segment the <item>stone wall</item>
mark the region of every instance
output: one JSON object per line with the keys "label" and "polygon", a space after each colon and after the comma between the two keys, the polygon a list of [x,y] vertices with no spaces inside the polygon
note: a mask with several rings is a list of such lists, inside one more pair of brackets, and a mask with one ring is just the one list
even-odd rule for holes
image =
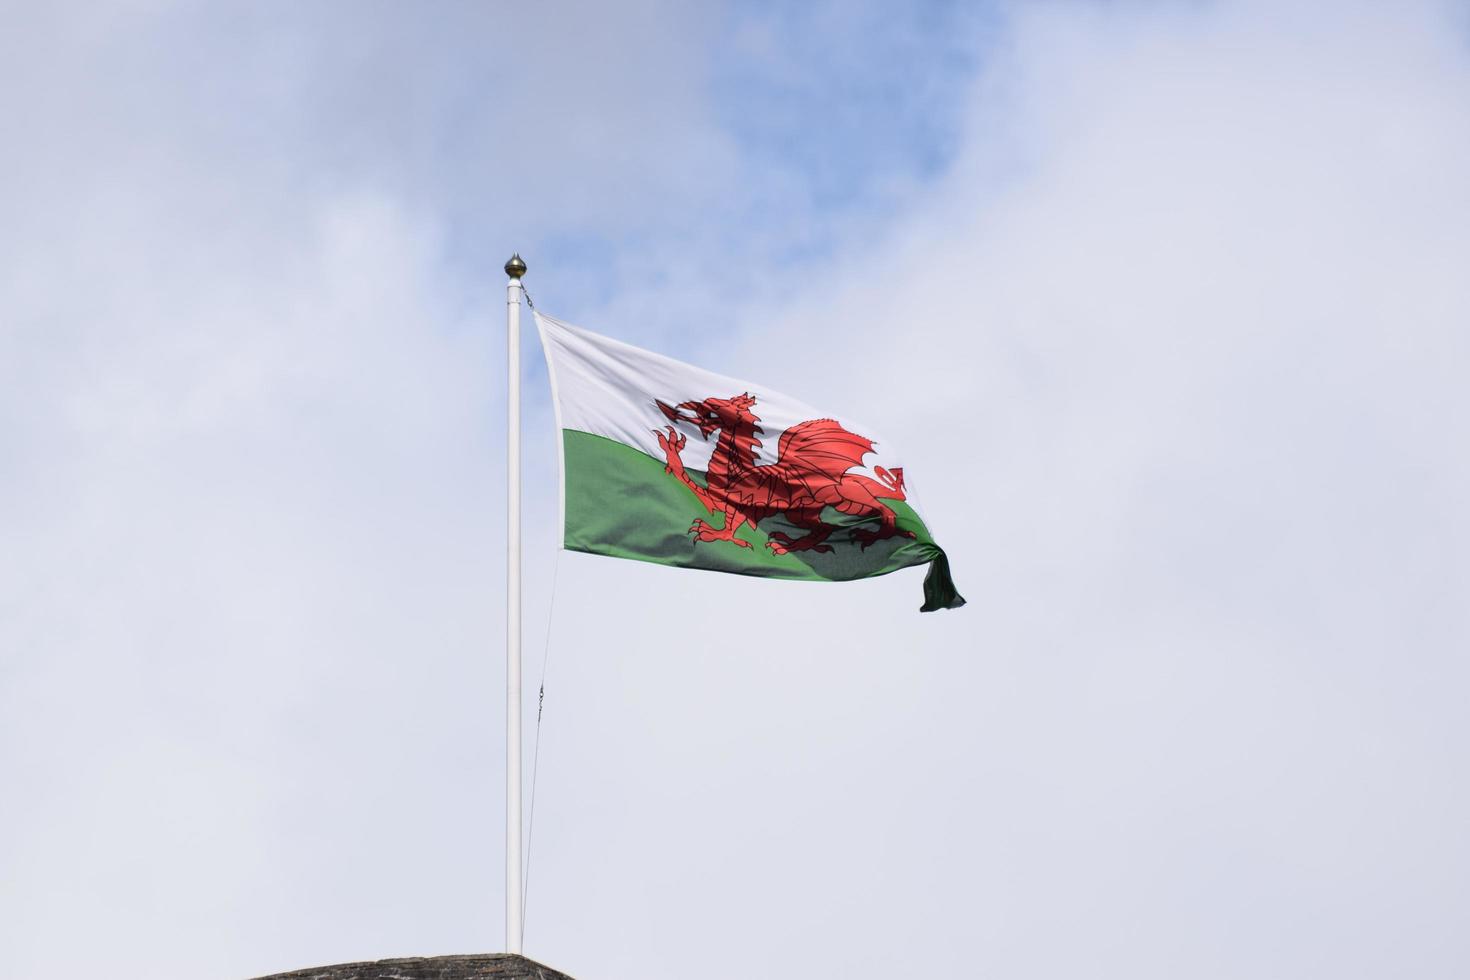
{"label": "stone wall", "polygon": [[468,955],[394,959],[319,967],[272,975],[257,980],[480,980],[487,977],[496,980],[573,980],[566,975],[520,956],[507,954]]}

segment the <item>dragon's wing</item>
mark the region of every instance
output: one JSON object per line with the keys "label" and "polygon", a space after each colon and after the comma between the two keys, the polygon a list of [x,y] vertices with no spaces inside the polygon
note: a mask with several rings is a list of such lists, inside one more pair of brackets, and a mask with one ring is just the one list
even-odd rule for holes
{"label": "dragon's wing", "polygon": [[864,456],[874,451],[872,441],[849,431],[833,419],[818,419],[803,422],[789,428],[781,436],[778,445],[778,465],[789,472],[791,477],[807,483],[824,478],[834,481],[840,478],[849,470],[862,464]]}
{"label": "dragon's wing", "polygon": [[873,451],[873,441],[848,431],[833,419],[818,419],[802,422],[787,429],[780,437],[775,462],[753,467],[732,491],[741,503],[758,506],[773,512],[821,506],[818,495],[840,481],[849,470],[862,464],[863,457]]}

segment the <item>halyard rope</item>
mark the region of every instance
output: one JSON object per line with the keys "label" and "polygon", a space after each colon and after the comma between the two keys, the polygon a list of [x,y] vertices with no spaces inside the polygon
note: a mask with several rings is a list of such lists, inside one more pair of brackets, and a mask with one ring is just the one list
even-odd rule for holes
{"label": "halyard rope", "polygon": [[532,838],[534,827],[537,775],[539,767],[539,747],[550,645],[562,549],[558,548],[554,559],[552,585],[547,617],[543,651],[543,660],[539,690],[535,734],[533,746],[533,765],[525,848],[526,852],[523,879],[521,920],[521,940],[523,945],[530,880]]}

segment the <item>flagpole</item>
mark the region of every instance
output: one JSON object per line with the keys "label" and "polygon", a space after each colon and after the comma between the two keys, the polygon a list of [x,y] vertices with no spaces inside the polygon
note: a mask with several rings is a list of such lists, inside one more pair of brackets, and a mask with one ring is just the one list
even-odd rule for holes
{"label": "flagpole", "polygon": [[517,253],[503,267],[509,278],[507,289],[507,473],[506,698],[506,896],[506,952],[521,954],[523,926],[522,834],[521,721],[521,652],[520,379],[520,322],[521,278],[528,268]]}

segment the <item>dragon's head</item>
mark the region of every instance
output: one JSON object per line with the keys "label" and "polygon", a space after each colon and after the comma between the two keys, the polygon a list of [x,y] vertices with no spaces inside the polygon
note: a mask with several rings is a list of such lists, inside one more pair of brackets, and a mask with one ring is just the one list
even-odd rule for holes
{"label": "dragon's head", "polygon": [[660,400],[656,400],[656,405],[671,422],[685,422],[697,426],[703,438],[708,439],[712,432],[722,429],[751,429],[759,420],[751,410],[756,405],[756,398],[747,392],[727,399],[713,397],[698,401],[688,401],[672,406]]}

